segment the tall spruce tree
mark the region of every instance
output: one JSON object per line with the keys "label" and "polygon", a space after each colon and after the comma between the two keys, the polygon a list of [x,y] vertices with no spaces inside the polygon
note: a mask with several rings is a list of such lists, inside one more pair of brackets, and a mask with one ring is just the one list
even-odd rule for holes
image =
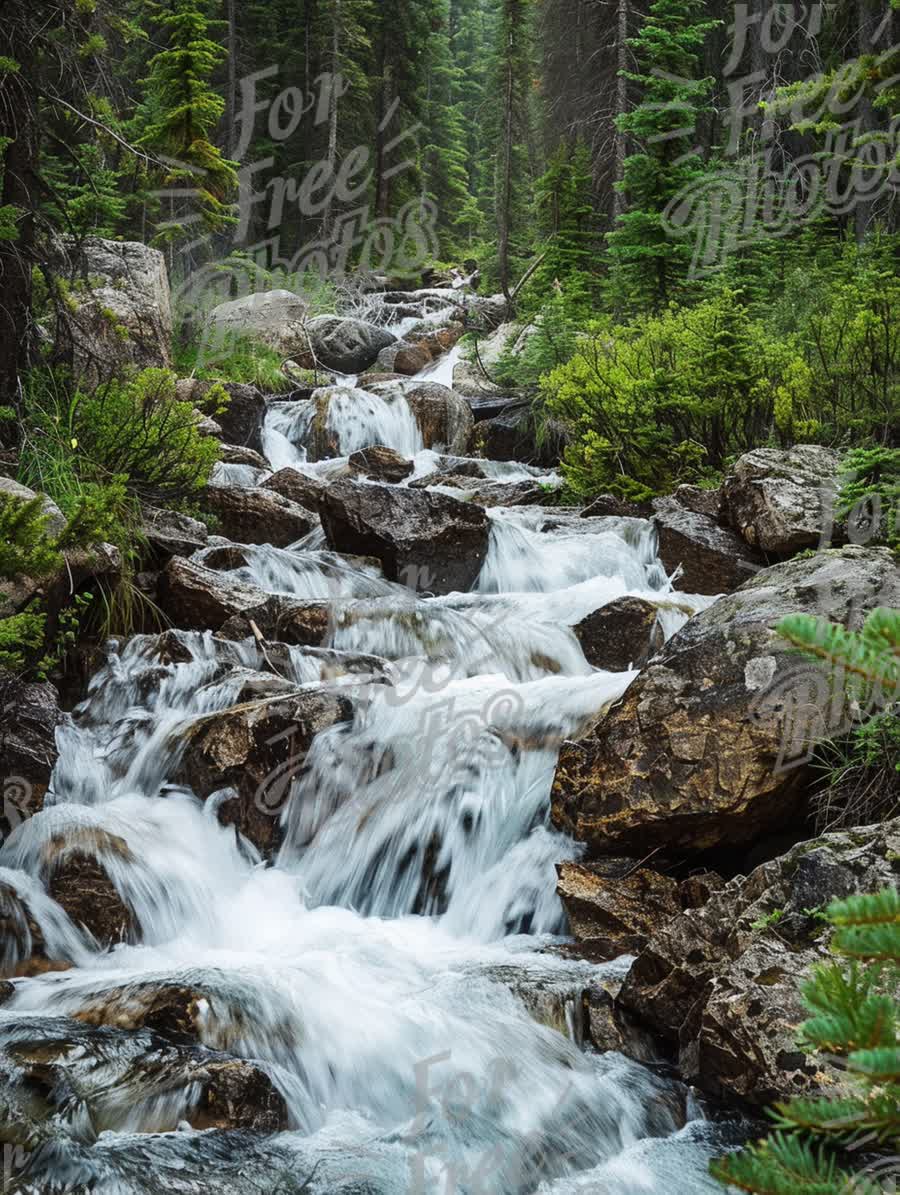
{"label": "tall spruce tree", "polygon": [[704,18],[704,0],[654,0],[638,34],[628,40],[637,60],[637,70],[624,72],[639,91],[640,101],[631,111],[619,117],[616,124],[634,150],[625,158],[621,187],[627,205],[607,239],[613,275],[613,292],[620,303],[630,307],[662,306],[678,293],[685,281],[690,260],[690,245],[669,235],[663,215],[670,201],[702,178],[706,167],[702,153],[698,151],[698,118],[712,85],[712,79],[700,77],[701,54],[706,36],[719,22]]}

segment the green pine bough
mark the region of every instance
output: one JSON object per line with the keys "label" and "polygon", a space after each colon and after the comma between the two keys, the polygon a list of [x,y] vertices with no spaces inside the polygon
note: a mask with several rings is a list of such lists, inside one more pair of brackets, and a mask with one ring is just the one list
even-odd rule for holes
{"label": "green pine bough", "polygon": [[851,631],[824,619],[802,614],[793,615],[783,620],[777,628],[780,635],[806,656],[829,666],[833,676],[842,679],[846,687],[870,710],[874,707],[884,709],[900,698],[900,610],[880,608],[870,613],[861,631]]}
{"label": "green pine bough", "polygon": [[[900,894],[895,887],[870,895],[857,895],[830,904],[825,915],[835,930],[831,949],[841,960],[815,967],[801,992],[810,1017],[800,1028],[800,1044],[808,1054],[821,1054],[844,1068],[846,1089],[834,1098],[798,1099],[776,1104],[772,1114],[776,1127],[772,1135],[735,1154],[713,1161],[712,1176],[732,1188],[761,1195],[883,1195],[900,1171],[900,1053],[898,1046],[898,980],[900,976]],[[854,1163],[854,1150],[864,1150],[866,1160]]]}

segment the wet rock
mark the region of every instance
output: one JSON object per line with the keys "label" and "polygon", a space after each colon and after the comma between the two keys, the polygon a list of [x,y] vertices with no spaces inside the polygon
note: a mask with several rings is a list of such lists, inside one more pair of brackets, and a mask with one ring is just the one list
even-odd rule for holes
{"label": "wet rock", "polygon": [[6,981],[0,981],[0,1008],[9,1001],[15,993],[15,989],[14,985]]}
{"label": "wet rock", "polygon": [[638,503],[630,502],[612,495],[605,494],[599,496],[581,511],[581,518],[610,517],[644,519],[652,517],[653,508],[651,503]]}
{"label": "wet rock", "polygon": [[306,326],[312,352],[305,351],[295,354],[298,364],[303,368],[312,368],[319,365],[343,374],[357,375],[374,366],[381,351],[394,343],[398,338],[384,329],[363,320],[329,315],[324,315],[311,320]]}
{"label": "wet rock", "polygon": [[468,474],[460,476],[437,471],[410,484],[410,489],[426,489],[436,486],[442,486],[460,491],[460,498],[484,507],[496,507],[526,505],[540,505],[548,500],[548,492],[538,478],[506,482],[501,480],[477,479]]}
{"label": "wet rock", "polygon": [[262,483],[262,488],[274,491],[312,512],[317,512],[324,485],[318,480],[291,468],[284,468]]}
{"label": "wet rock", "polygon": [[506,407],[502,414],[479,423],[472,443],[479,453],[490,460],[511,461],[551,468],[559,464],[566,442],[566,434],[561,425],[549,424],[539,433],[537,422],[529,402],[525,401]]}
{"label": "wet rock", "polygon": [[675,501],[686,510],[717,520],[721,514],[722,498],[720,489],[709,489],[691,485],[680,485],[673,495]]}
{"label": "wet rock", "polygon": [[207,567],[180,557],[174,557],[159,577],[158,594],[161,608],[174,624],[184,629],[218,630],[231,618],[262,606],[266,600],[266,594],[255,586],[232,580]]}
{"label": "wet rock", "polygon": [[227,444],[221,444],[220,460],[224,464],[245,465],[260,470],[269,471],[269,464],[265,457],[259,452],[247,447]]}
{"label": "wet rock", "polygon": [[749,844],[786,827],[801,827],[808,781],[807,758],[810,743],[830,734],[821,718],[794,724],[794,696],[805,710],[824,711],[828,706],[826,677],[815,667],[799,668],[772,629],[786,614],[804,612],[857,622],[874,606],[900,606],[900,572],[888,550],[850,547],[767,568],[737,591],[690,620],[660,652],[610,712],[580,742],[563,744],[553,789],[554,824],[589,844],[596,854],[643,854],[657,846],[686,855]]}
{"label": "wet rock", "polygon": [[91,1133],[135,1131],[135,1123],[142,1134],[174,1133],[185,1122],[196,1130],[240,1130],[266,1134],[280,1132],[289,1127],[286,1103],[259,1064],[193,1045],[174,1044],[148,1029],[129,1030],[58,1018],[43,1018],[38,1025],[33,1020],[7,1021],[0,1035],[0,1050],[5,1061],[15,1063],[23,1088],[46,1107],[45,1116],[66,1119],[73,1101],[83,1110]]}
{"label": "wet rock", "polygon": [[670,575],[680,568],[682,574],[676,586],[684,592],[708,595],[730,593],[747,581],[764,563],[734,532],[720,526],[711,518],[685,509],[672,499],[654,502],[654,522],[658,532],[660,558]]}
{"label": "wet rock", "polygon": [[247,448],[261,454],[263,450],[262,433],[268,403],[262,392],[253,385],[241,383],[226,383],[224,388],[230,398],[224,411],[217,412],[216,419],[221,429],[222,438],[230,445]]}
{"label": "wet rock", "polygon": [[900,875],[900,819],[882,825],[833,833],[794,847],[787,854],[729,882],[701,908],[690,909],[657,928],[631,968],[617,999],[617,1005],[653,1028],[677,1050],[682,1077],[718,1097],[737,1097],[759,1105],[797,1095],[835,1094],[842,1077],[819,1056],[808,1058],[797,1049],[796,1030],[806,1014],[798,990],[811,965],[829,960],[830,929],[809,913],[853,892],[873,891],[896,884]]}
{"label": "wet rock", "polygon": [[203,503],[217,518],[221,532],[227,539],[246,544],[270,544],[276,547],[288,547],[306,536],[315,524],[315,518],[309,511],[270,488],[254,488],[211,486],[205,491]]}
{"label": "wet rock", "polygon": [[281,642],[292,646],[319,647],[328,640],[334,625],[335,605],[328,601],[304,601],[276,596],[269,597],[242,613],[237,613],[223,623],[221,627],[221,636],[234,640],[243,640],[253,633],[252,621],[267,639]]}
{"label": "wet rock", "polygon": [[426,448],[453,454],[462,454],[466,452],[473,425],[473,417],[468,403],[449,388],[438,383],[426,381],[419,381],[412,383],[381,383],[371,386],[372,392],[386,399],[394,395],[403,394],[415,416]]}
{"label": "wet rock", "polygon": [[589,958],[600,961],[637,953],[661,924],[681,912],[677,881],[646,868],[641,868],[626,860],[609,860],[594,864],[564,863],[558,867],[558,890],[569,920],[570,932]]}
{"label": "wet rock", "polygon": [[[47,955],[47,947],[43,931],[29,904],[11,884],[0,881],[0,979],[38,973],[51,969],[52,964]],[[0,990],[5,991],[7,985],[0,982]]]}
{"label": "wet rock", "polygon": [[437,493],[384,486],[338,482],[324,493],[321,509],[323,527],[330,546],[337,551],[378,557],[388,580],[400,581],[416,591],[443,594],[468,591],[477,578],[487,552],[489,533],[488,520],[482,508]]}
{"label": "wet rock", "polygon": [[58,755],[56,743],[56,729],[65,719],[59,708],[57,691],[51,684],[26,682],[8,672],[0,671],[0,756],[3,762],[2,791],[2,807],[0,811],[0,841],[23,821],[41,809]]}
{"label": "wet rock", "polygon": [[90,237],[57,241],[57,267],[69,283],[72,304],[60,309],[70,335],[75,371],[87,385],[94,385],[129,366],[171,368],[172,314],[170,290],[163,253],[140,242],[124,242]]}
{"label": "wet rock", "polygon": [[658,607],[652,601],[627,596],[616,600],[589,615],[573,629],[591,666],[612,672],[620,672],[642,668],[665,645],[665,636],[659,621]]}
{"label": "wet rock", "polygon": [[395,484],[401,482],[414,472],[414,463],[395,450],[382,445],[376,445],[351,454],[348,464],[352,472],[367,477],[372,480]]}
{"label": "wet rock", "polygon": [[324,729],[351,718],[353,707],[349,696],[322,688],[247,702],[191,729],[177,777],[202,798],[232,788],[235,797],[224,801],[218,810],[221,823],[234,826],[266,857],[270,857],[281,843],[281,829],[279,820],[289,798],[293,781],[305,770],[307,754],[315,736]]}
{"label": "wet rock", "polygon": [[237,338],[251,340],[286,357],[304,353],[309,349],[306,328],[310,308],[303,298],[288,290],[273,290],[266,292],[258,292],[217,306],[210,313],[204,329],[204,338],[214,350],[217,346],[227,347],[229,339]]}
{"label": "wet rock", "polygon": [[140,936],[140,927],[110,878],[110,869],[122,863],[133,863],[134,859],[126,842],[121,837],[93,828],[52,837],[42,851],[42,879],[49,894],[66,912],[74,924],[87,930],[104,949],[123,941],[136,942]]}
{"label": "wet rock", "polygon": [[188,556],[206,546],[209,536],[208,530],[205,524],[182,513],[173,511],[145,508],[141,533],[160,558],[176,555]]}
{"label": "wet rock", "polygon": [[592,1044],[600,1052],[614,1051],[639,1062],[654,1063],[662,1061],[660,1049],[652,1034],[615,1001],[613,993],[601,985],[592,985],[585,994],[588,1030]]}
{"label": "wet rock", "polygon": [[790,450],[758,449],[740,458],[726,477],[722,489],[724,515],[731,526],[754,548],[778,557],[786,557],[806,549],[833,542],[832,528],[840,458],[836,451],[815,445],[799,445]]}
{"label": "wet rock", "polygon": [[413,343],[407,340],[401,340],[383,349],[378,355],[374,369],[386,373],[393,373],[405,376],[415,376],[431,362],[432,354],[425,345]]}

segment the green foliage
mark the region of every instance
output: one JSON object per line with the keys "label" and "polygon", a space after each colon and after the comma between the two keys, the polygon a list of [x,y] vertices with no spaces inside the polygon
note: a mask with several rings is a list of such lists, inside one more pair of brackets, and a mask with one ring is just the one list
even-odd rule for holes
{"label": "green foliage", "polygon": [[823,774],[823,784],[813,797],[818,829],[823,832],[831,829],[883,822],[900,815],[900,719],[896,707],[888,707],[835,740],[819,747],[820,767]]}
{"label": "green foliage", "polygon": [[900,546],[900,449],[880,447],[853,450],[843,459],[838,508],[839,517],[850,517],[852,537],[859,541],[887,544],[895,548]]}
{"label": "green foliage", "polygon": [[9,579],[22,576],[40,578],[48,575],[58,567],[62,558],[56,542],[47,533],[48,516],[44,511],[44,500],[40,497],[25,501],[12,495],[0,494],[0,578]]}
{"label": "green foliage", "polygon": [[532,284],[537,294],[547,294],[555,287],[566,287],[570,292],[576,290],[586,298],[597,290],[598,277],[597,266],[599,239],[592,192],[592,165],[589,151],[582,142],[571,145],[564,143],[551,159],[546,171],[535,185],[535,200],[540,230],[547,240],[536,248],[545,255]]}
{"label": "green foliage", "polygon": [[780,635],[804,655],[827,666],[834,681],[843,684],[850,699],[856,702],[862,710],[881,708],[896,700],[900,691],[900,610],[880,608],[869,614],[861,631],[852,631],[825,619],[803,614],[793,615],[783,620],[777,628]]}
{"label": "green foliage", "polygon": [[900,894],[894,887],[872,895],[856,895],[829,905],[826,916],[835,929],[831,949],[846,961],[817,966],[801,991],[810,1016],[800,1029],[800,1042],[806,1053],[820,1053],[842,1061],[848,1079],[847,1091],[832,1099],[798,1099],[776,1105],[773,1114],[777,1132],[743,1151],[713,1162],[710,1170],[724,1185],[762,1195],[794,1195],[798,1190],[813,1195],[841,1195],[847,1190],[872,1195],[883,1190],[876,1178],[848,1170],[846,1148],[859,1144],[896,1154],[900,1141],[900,1055],[897,983],[900,973]]}
{"label": "green foliage", "polygon": [[291,380],[284,374],[282,355],[250,339],[230,336],[211,353],[202,346],[188,345],[179,350],[175,356],[179,374],[217,383],[249,383],[268,394],[283,394],[292,388]]}
{"label": "green foliage", "polygon": [[703,19],[703,0],[654,0],[637,36],[628,40],[639,67],[625,75],[640,90],[640,102],[630,111],[617,117],[616,125],[637,149],[626,158],[621,189],[629,206],[607,238],[613,277],[613,292],[621,304],[630,308],[661,307],[677,296],[684,287],[692,250],[686,242],[673,238],[664,224],[663,213],[671,200],[702,178],[707,167],[695,149],[698,121],[714,81],[700,76],[701,53],[707,34],[720,22]]}
{"label": "green foliage", "polygon": [[39,612],[26,611],[0,620],[0,669],[18,674],[26,668],[28,660],[43,648],[46,616]]}
{"label": "green foliage", "polygon": [[519,335],[512,336],[491,372],[493,379],[502,385],[527,386],[537,384],[543,375],[571,360],[588,319],[588,309],[583,290],[577,287],[577,283],[556,289],[542,307],[529,326],[522,331],[521,344],[518,348]]}
{"label": "green foliage", "polygon": [[563,467],[568,483],[577,494],[587,497],[604,491],[635,499],[668,492],[681,481],[698,480],[722,469],[729,458],[767,440],[785,393],[806,395],[811,379],[794,346],[774,339],[763,324],[750,318],[737,293],[723,287],[693,308],[671,307],[657,315],[637,317],[620,327],[600,320],[591,325],[570,361],[547,374],[541,382],[547,410],[567,424],[574,436]]}

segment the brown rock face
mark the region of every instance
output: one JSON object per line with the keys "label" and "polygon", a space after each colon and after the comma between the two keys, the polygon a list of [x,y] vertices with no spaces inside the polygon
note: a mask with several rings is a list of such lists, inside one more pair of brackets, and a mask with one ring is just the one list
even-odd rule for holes
{"label": "brown rock face", "polygon": [[136,942],[140,936],[140,928],[133,914],[119,894],[109,874],[108,865],[117,861],[134,862],[128,844],[121,838],[98,829],[86,829],[50,839],[43,850],[42,877],[49,894],[66,912],[75,925],[84,927],[104,949],[123,941]]}
{"label": "brown rock face", "polygon": [[246,703],[194,728],[179,770],[179,779],[204,798],[228,788],[234,790],[234,798],[225,801],[219,811],[220,822],[234,826],[267,857],[274,853],[281,841],[279,818],[289,797],[293,780],[303,772],[310,745],[318,732],[352,717],[351,699],[336,692],[316,688],[293,696]]}
{"label": "brown rock face", "polygon": [[229,402],[226,410],[215,417],[221,429],[223,438],[228,444],[251,449],[258,453],[262,452],[262,433],[267,405],[266,397],[253,385],[242,383],[228,383],[224,387],[229,396]]}
{"label": "brown rock face", "polygon": [[276,547],[287,547],[306,536],[316,521],[308,510],[269,488],[239,488],[211,486],[204,493],[204,503],[219,519],[221,532],[226,537],[239,543],[256,544],[270,544]]}
{"label": "brown rock face", "polygon": [[218,630],[231,618],[248,612],[262,605],[266,599],[265,593],[256,587],[231,580],[210,568],[180,557],[174,557],[159,578],[158,593],[160,606],[176,626],[183,629]]}
{"label": "brown rock face", "polygon": [[65,719],[58,706],[58,693],[51,684],[25,683],[10,673],[0,672],[0,756],[3,768],[0,813],[0,841],[13,831],[19,823],[42,808],[43,802],[58,755],[55,738],[56,728]]}
{"label": "brown rock face", "polygon": [[619,599],[594,612],[573,628],[589,663],[598,668],[613,672],[627,671],[632,668],[642,668],[664,645],[664,635],[658,620],[658,609],[652,602],[632,597]]}
{"label": "brown rock face", "polygon": [[[407,383],[401,387],[403,393],[416,418],[426,448],[444,451],[453,454],[465,454],[474,424],[471,408],[465,400],[449,388],[438,383],[423,380],[411,384]],[[386,395],[399,389],[395,383],[373,386],[375,393]]]}
{"label": "brown rock face", "polygon": [[323,483],[292,468],[286,468],[279,471],[262,484],[262,488],[274,491],[310,511],[316,512],[323,489]]}
{"label": "brown rock face", "polygon": [[833,450],[814,445],[800,445],[790,450],[758,449],[740,458],[726,478],[722,488],[723,508],[728,522],[750,545],[772,556],[786,557],[803,550],[834,542],[834,502],[841,456]]}
{"label": "brown rock face", "polygon": [[391,372],[405,376],[414,376],[427,366],[433,357],[426,345],[412,343],[403,339],[380,351],[374,367],[375,370],[387,373]]}
{"label": "brown rock face", "polygon": [[483,509],[473,504],[460,502],[443,494],[384,486],[339,482],[327,489],[322,501],[322,522],[329,545],[336,551],[379,558],[387,580],[404,582],[410,589],[437,594],[468,591],[477,578],[487,552],[489,533],[488,520]]}
{"label": "brown rock face", "polygon": [[659,925],[681,912],[677,881],[645,868],[633,870],[628,860],[611,860],[587,866],[575,863],[565,863],[558,867],[558,892],[568,915],[571,933],[591,958],[607,960],[639,952]]}
{"label": "brown rock face", "polygon": [[414,463],[392,448],[381,445],[377,445],[359,451],[351,455],[348,462],[351,472],[365,476],[371,480],[394,484],[401,482],[414,472]]}
{"label": "brown rock face", "polygon": [[817,670],[801,673],[772,629],[784,616],[798,611],[826,615],[836,621],[858,620],[874,606],[900,606],[900,572],[888,550],[850,547],[771,567],[688,622],[632,685],[623,698],[582,741],[562,746],[551,799],[555,824],[588,844],[596,855],[621,854],[642,857],[655,846],[688,855],[719,848],[746,845],[767,834],[799,823],[806,780],[805,767],[781,767],[782,758],[801,763],[810,742],[829,734],[824,724],[803,725],[800,746],[793,748],[799,728],[792,722],[793,693],[810,709],[810,687],[820,693],[823,679]]}
{"label": "brown rock face", "polygon": [[674,500],[666,499],[654,503],[654,521],[659,537],[659,557],[670,574],[680,567],[683,573],[677,587],[684,592],[708,595],[730,593],[745,583],[760,568],[763,563],[734,532],[721,527],[710,517],[687,510]]}
{"label": "brown rock face", "polygon": [[738,1097],[759,1105],[796,1095],[836,1094],[840,1073],[802,1054],[796,1046],[796,1027],[806,1018],[798,988],[811,965],[828,960],[830,931],[810,913],[836,898],[895,885],[900,877],[900,819],[883,825],[833,833],[797,846],[783,856],[729,882],[701,908],[690,909],[658,927],[636,959],[617,998],[617,1008],[642,1020],[676,1048],[682,1077],[718,1097]]}

